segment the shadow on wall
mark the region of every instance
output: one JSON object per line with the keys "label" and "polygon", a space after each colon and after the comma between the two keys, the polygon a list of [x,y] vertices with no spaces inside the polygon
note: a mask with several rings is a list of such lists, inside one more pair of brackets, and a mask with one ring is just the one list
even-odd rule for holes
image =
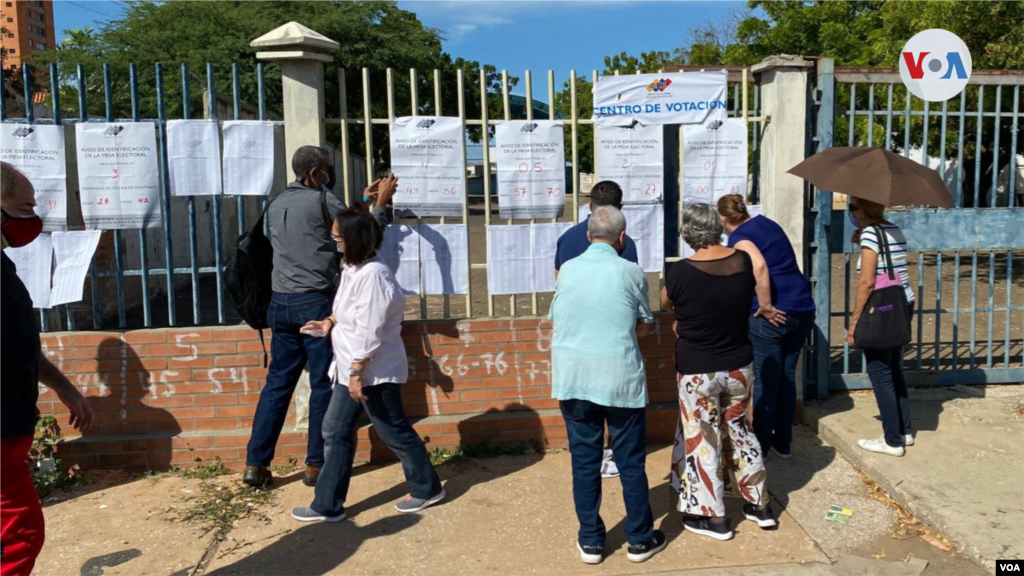
{"label": "shadow on wall", "polygon": [[[81,442],[97,444],[89,449],[98,455],[99,468],[143,467],[153,471],[164,471],[170,468],[172,452],[172,438],[183,430],[170,411],[150,405],[159,397],[156,385],[149,371],[144,368],[141,360],[131,345],[118,338],[112,337],[104,340],[98,348],[100,370],[96,376],[102,395],[88,398],[95,415],[95,427],[83,435]],[[133,440],[120,440],[121,446],[116,450],[103,448],[104,437],[145,434],[144,438]]]}

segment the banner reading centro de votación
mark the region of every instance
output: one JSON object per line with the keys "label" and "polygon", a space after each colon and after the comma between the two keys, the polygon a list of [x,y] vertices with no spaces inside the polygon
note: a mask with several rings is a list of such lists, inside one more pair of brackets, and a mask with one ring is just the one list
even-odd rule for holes
{"label": "banner reading centro de votaci\u00f3n", "polygon": [[725,119],[727,115],[727,72],[722,70],[695,72],[609,76],[600,77],[593,89],[593,106],[592,117],[595,124],[602,126],[618,126],[638,123],[644,125],[675,124],[703,124],[709,117]]}

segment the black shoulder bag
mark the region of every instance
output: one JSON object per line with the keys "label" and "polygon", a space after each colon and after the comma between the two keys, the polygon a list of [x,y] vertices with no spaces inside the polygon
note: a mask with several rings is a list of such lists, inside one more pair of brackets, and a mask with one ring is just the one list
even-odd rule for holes
{"label": "black shoulder bag", "polygon": [[911,342],[909,308],[904,286],[894,268],[886,233],[881,226],[875,225],[873,228],[878,238],[879,256],[885,263],[886,274],[876,277],[875,288],[864,306],[855,329],[854,338],[855,346],[860,349],[888,349],[902,346]]}

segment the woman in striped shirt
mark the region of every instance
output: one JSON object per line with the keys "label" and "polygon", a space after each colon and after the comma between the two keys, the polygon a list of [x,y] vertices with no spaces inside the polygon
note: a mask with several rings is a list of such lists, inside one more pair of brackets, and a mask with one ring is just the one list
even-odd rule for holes
{"label": "woman in striped shirt", "polygon": [[[864,199],[850,197],[848,216],[856,229],[852,241],[860,246],[860,259],[857,267],[859,275],[856,292],[856,300],[846,338],[847,342],[853,347],[855,329],[865,305],[875,288],[876,278],[888,273],[884,259],[879,257],[881,241],[887,242],[891,255],[892,265],[902,284],[907,297],[908,323],[913,312],[914,296],[910,283],[906,257],[907,243],[902,231],[895,225],[884,219],[884,206]],[[864,349],[868,372],[880,411],[884,434],[881,438],[858,440],[859,447],[869,451],[896,456],[904,456],[906,446],[913,446],[914,440],[907,389],[902,370],[903,346],[897,346],[889,349]],[[884,233],[885,239],[879,239],[878,228]]]}

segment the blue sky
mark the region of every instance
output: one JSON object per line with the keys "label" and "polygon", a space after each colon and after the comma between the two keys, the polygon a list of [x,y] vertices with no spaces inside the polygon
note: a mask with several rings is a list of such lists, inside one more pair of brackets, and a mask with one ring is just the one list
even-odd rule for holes
{"label": "blue sky", "polygon": [[[402,8],[416,13],[424,24],[442,31],[445,38],[445,50],[454,55],[493,64],[521,78],[526,68],[533,71],[535,99],[546,100],[547,89],[546,80],[547,69],[554,69],[557,88],[568,78],[571,69],[589,77],[592,70],[603,68],[603,56],[625,51],[635,55],[648,50],[671,50],[685,43],[690,28],[703,22],[722,19],[730,9],[745,6],[744,2],[666,2],[570,0],[562,2],[399,1]],[[54,11],[58,38],[63,38],[63,30],[85,26],[97,27],[120,12],[119,2],[106,2],[56,0]],[[514,92],[524,94],[523,82]]]}

